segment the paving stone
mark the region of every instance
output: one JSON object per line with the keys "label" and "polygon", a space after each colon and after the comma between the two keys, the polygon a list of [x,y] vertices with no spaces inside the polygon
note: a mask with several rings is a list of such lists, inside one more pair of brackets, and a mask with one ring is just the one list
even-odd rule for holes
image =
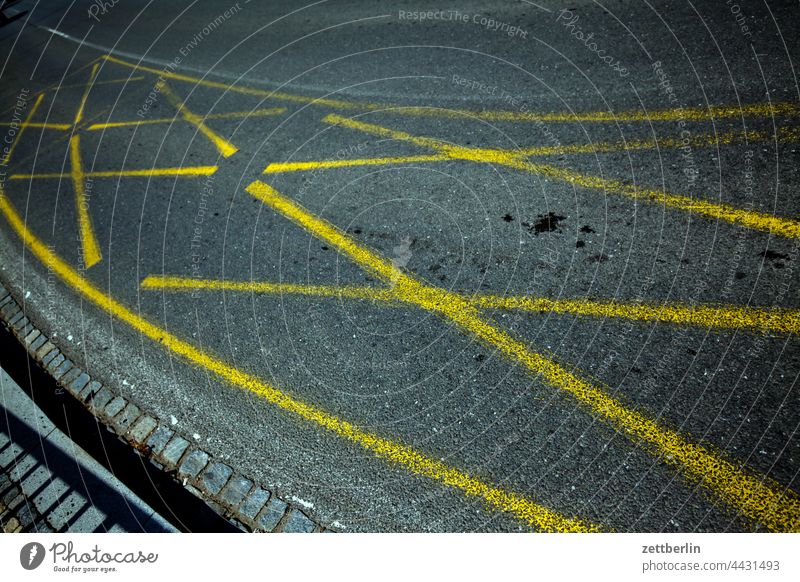
{"label": "paving stone", "polygon": [[250,520],[254,520],[256,516],[270,497],[270,493],[262,488],[259,487],[252,493],[242,505],[239,511],[240,514]]}
{"label": "paving stone", "polygon": [[17,510],[16,515],[21,527],[25,528],[33,524],[36,518],[36,516],[28,503],[25,503]]}
{"label": "paving stone", "polygon": [[46,367],[48,371],[53,372],[66,360],[65,356],[59,352],[59,353],[54,357],[47,363]]}
{"label": "paving stone", "polygon": [[165,426],[161,425],[151,434],[146,443],[153,453],[157,454],[161,453],[164,448],[173,436],[174,432]]}
{"label": "paving stone", "polygon": [[125,408],[118,414],[113,419],[112,423],[117,433],[121,435],[125,433],[130,426],[138,419],[141,414],[140,408],[134,404],[129,402]]}
{"label": "paving stone", "polygon": [[15,316],[13,323],[9,322],[9,324],[14,330],[18,331],[20,330],[29,323],[29,319],[25,316],[23,311],[21,317]]}
{"label": "paving stone", "polygon": [[[32,322],[26,318],[25,324],[18,329],[18,336],[24,340],[32,331],[36,329]],[[26,343],[27,346],[27,342]]]}
{"label": "paving stone", "polygon": [[0,313],[7,322],[18,313],[21,312],[20,307],[14,302],[10,302],[0,309]]}
{"label": "paving stone", "polygon": [[71,382],[75,379],[83,372],[79,367],[74,367],[71,369],[61,377],[59,383],[63,386],[68,387]]}
{"label": "paving stone", "polygon": [[259,528],[269,532],[275,529],[285,513],[287,508],[287,504],[281,500],[275,497],[274,496],[264,509],[260,513],[257,520],[257,524]]}
{"label": "paving stone", "polygon": [[134,441],[138,443],[144,443],[147,438],[157,425],[157,421],[152,417],[143,414],[133,426],[129,432],[129,437]]}
{"label": "paving stone", "polygon": [[89,382],[90,378],[89,374],[85,372],[81,372],[78,376],[71,381],[67,386],[67,388],[74,396],[78,397],[84,388]]}
{"label": "paving stone", "polygon": [[46,370],[56,359],[61,358],[56,365],[56,366],[64,361],[64,356],[61,355],[61,350],[54,348],[48,352],[46,356],[42,358],[42,363]]}
{"label": "paving stone", "polygon": [[286,533],[310,533],[315,529],[315,524],[305,515],[297,509],[292,509],[285,519],[282,531]]}
{"label": "paving stone", "polygon": [[106,387],[102,387],[94,396],[91,401],[91,405],[90,406],[92,410],[97,411],[104,409],[107,404],[114,398],[114,394]]}
{"label": "paving stone", "polygon": [[83,389],[78,396],[80,400],[84,402],[88,402],[90,398],[98,392],[102,388],[102,384],[96,380],[92,380]]}
{"label": "paving stone", "polygon": [[128,401],[126,399],[120,396],[115,396],[106,406],[103,411],[103,414],[109,418],[112,418],[124,409]]}
{"label": "paving stone", "polygon": [[232,507],[237,507],[244,499],[247,494],[253,486],[254,482],[240,475],[234,475],[228,482],[222,490],[219,497],[225,503]]}
{"label": "paving stone", "polygon": [[187,478],[194,479],[205,468],[208,463],[210,457],[207,453],[199,449],[195,449],[185,456],[178,471],[178,475],[182,478]]}
{"label": "paving stone", "polygon": [[188,440],[176,435],[170,441],[164,448],[160,456],[168,467],[173,467],[177,465],[186,450],[190,444]]}
{"label": "paving stone", "polygon": [[74,367],[73,363],[68,359],[65,358],[63,361],[52,370],[52,375],[54,379],[58,380],[65,375],[68,371]]}
{"label": "paving stone", "polygon": [[41,333],[32,341],[29,347],[30,353],[36,354],[48,340],[47,336]]}
{"label": "paving stone", "polygon": [[38,329],[34,328],[30,330],[27,333],[24,338],[24,343],[31,348],[32,344],[37,338],[41,337],[41,333]]}
{"label": "paving stone", "polygon": [[52,351],[56,349],[54,344],[48,340],[38,349],[35,355],[36,358],[43,361],[44,358],[49,355]]}
{"label": "paving stone", "polygon": [[14,329],[14,324],[24,318],[24,312],[21,310],[15,312],[12,316],[8,317],[6,321],[7,325],[13,329]]}
{"label": "paving stone", "polygon": [[218,494],[230,477],[232,473],[232,468],[222,463],[213,463],[203,474],[200,485],[203,490],[212,495]]}

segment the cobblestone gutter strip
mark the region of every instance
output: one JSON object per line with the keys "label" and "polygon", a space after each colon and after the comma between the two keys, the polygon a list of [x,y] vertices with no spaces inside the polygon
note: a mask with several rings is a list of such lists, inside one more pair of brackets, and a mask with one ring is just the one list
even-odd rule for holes
{"label": "cobblestone gutter strip", "polygon": [[242,531],[301,533],[334,531],[315,521],[299,508],[214,457],[171,428],[169,424],[160,420],[93,378],[89,372],[78,367],[45,335],[30,321],[10,292],[0,285],[0,320],[22,343],[30,356],[62,387],[93,413],[98,420],[157,467],[169,473],[185,487]]}

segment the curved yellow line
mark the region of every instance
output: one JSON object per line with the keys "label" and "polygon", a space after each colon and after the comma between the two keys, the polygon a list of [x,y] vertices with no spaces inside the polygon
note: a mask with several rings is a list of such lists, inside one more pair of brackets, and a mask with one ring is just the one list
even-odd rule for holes
{"label": "curved yellow line", "polygon": [[428,478],[460,491],[467,496],[481,499],[492,508],[509,513],[540,530],[551,532],[588,532],[601,531],[599,526],[579,519],[567,517],[518,494],[496,487],[408,446],[368,432],[330,413],[294,398],[281,390],[248,373],[242,371],[184,341],[144,319],[98,289],[53,252],[29,230],[0,188],[0,209],[14,230],[37,258],[68,285],[98,307],[126,323],[139,332],[189,362],[207,369],[231,384],[248,391],[300,418],[315,424],[369,451],[378,457],[400,467],[417,476]]}

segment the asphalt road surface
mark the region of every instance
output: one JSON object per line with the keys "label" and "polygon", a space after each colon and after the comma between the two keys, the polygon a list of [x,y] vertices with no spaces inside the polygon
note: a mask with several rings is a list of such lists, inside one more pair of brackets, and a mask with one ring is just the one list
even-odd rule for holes
{"label": "asphalt road surface", "polygon": [[272,487],[339,531],[783,531],[800,529],[800,442],[798,246],[800,227],[798,183],[800,13],[796,2],[529,1],[477,2],[239,2],[23,2],[27,16],[0,29],[3,161],[0,203],[0,279],[23,293],[30,316],[60,341],[75,360],[236,467]]}

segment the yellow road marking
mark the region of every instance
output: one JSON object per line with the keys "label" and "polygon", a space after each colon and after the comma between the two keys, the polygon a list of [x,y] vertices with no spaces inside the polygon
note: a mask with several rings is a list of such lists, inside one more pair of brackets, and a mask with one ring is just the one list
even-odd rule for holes
{"label": "yellow road marking", "polygon": [[192,76],[144,66],[140,64],[128,62],[106,54],[105,60],[136,70],[152,73],[161,77],[231,92],[345,110],[366,111],[387,110],[396,114],[429,117],[462,118],[472,118],[493,121],[597,122],[640,121],[705,121],[728,118],[778,116],[795,117],[800,115],[800,106],[795,103],[768,103],[746,104],[742,106],[716,106],[648,111],[636,110],[617,112],[604,111],[579,113],[565,112],[539,113],[515,111],[476,111],[427,107],[406,107],[398,105],[360,102],[334,99],[316,98],[277,91],[265,90],[213,81]]}
{"label": "yellow road marking", "polygon": [[523,159],[512,151],[489,149],[469,148],[450,144],[433,138],[414,136],[405,132],[393,130],[373,124],[346,118],[330,113],[322,121],[374,135],[408,142],[435,150],[454,159],[501,165],[586,188],[656,203],[688,212],[789,238],[800,238],[800,222],[764,213],[740,209],[724,203],[715,203],[653,189],[626,184],[617,180],[585,175],[569,170],[542,164],[536,164]]}
{"label": "yellow road marking", "polygon": [[169,87],[165,82],[161,86],[161,92],[165,94],[171,103],[188,123],[192,125],[214,145],[223,157],[229,157],[237,152],[238,148],[209,128],[204,122],[204,118],[190,111],[180,99]]}
{"label": "yellow road marking", "polygon": [[143,80],[145,76],[137,76],[133,77],[129,77],[96,82],[87,84],[57,85],[50,90],[56,91],[69,88],[84,88],[94,86],[114,84],[118,84]]}
{"label": "yellow road marking", "polygon": [[371,433],[322,409],[299,400],[255,376],[238,369],[151,323],[101,291],[60,258],[32,233],[0,189],[0,210],[26,245],[44,266],[61,278],[65,283],[104,311],[126,323],[143,335],[191,363],[210,371],[231,384],[254,394],[285,411],[323,428],[352,443],[360,446],[376,456],[417,476],[427,478],[459,491],[467,496],[480,499],[493,509],[506,512],[540,530],[552,532],[581,532],[600,531],[600,526],[575,518],[570,518],[536,503],[528,498],[492,485],[423,453],[412,447]]}
{"label": "yellow road marking", "polygon": [[[660,138],[656,140],[632,140],[625,142],[601,142],[553,146],[533,146],[519,149],[499,150],[515,156],[537,156],[610,153],[614,152],[653,149],[668,149],[684,147],[685,143],[682,139],[670,138]],[[264,174],[315,170],[333,168],[378,165],[390,165],[410,163],[446,161],[452,158],[443,154],[413,156],[291,162],[281,163],[272,163],[264,170]],[[777,139],[781,144],[800,140],[800,129],[793,127],[780,127],[776,139],[771,133],[754,131],[732,131],[717,135],[705,134],[691,137],[687,143],[692,147],[709,147],[739,143]]]}
{"label": "yellow road marking", "polygon": [[404,300],[452,321],[482,341],[519,363],[551,385],[573,396],[580,404],[610,424],[637,444],[644,445],[664,461],[677,467],[687,478],[700,484],[748,517],[775,531],[800,530],[800,499],[793,491],[737,465],[707,448],[695,443],[608,395],[605,391],[563,367],[550,358],[533,351],[525,344],[482,317],[478,309],[459,295],[427,284],[405,273],[374,251],[358,243],[332,224],[314,215],[264,182],[254,181],[246,189],[250,194],[349,257],[363,268],[392,284],[394,289]]}
{"label": "yellow road marking", "polygon": [[74,119],[73,125],[77,126],[82,120],[88,95],[92,87],[99,67],[99,63],[95,63],[92,67],[89,80],[85,87],[79,106]]}
{"label": "yellow road marking", "polygon": [[[72,128],[72,124],[49,123],[39,122],[31,122],[26,124],[26,127],[35,128],[58,130],[68,130]],[[11,123],[0,123],[0,126],[4,127],[8,127],[12,125]],[[36,100],[40,100],[44,95],[40,93]]]}
{"label": "yellow road marking", "polygon": [[[646,111],[640,110],[630,110],[618,112],[606,111],[584,112],[545,112],[541,113],[514,111],[474,111],[459,109],[444,109],[428,107],[413,107],[392,109],[392,113],[401,113],[407,115],[456,118],[473,118],[488,121],[583,122],[630,122],[687,121],[698,122],[714,120],[746,117],[769,118],[773,116],[796,117],[800,114],[800,105],[789,102],[758,103],[735,106],[716,105],[707,107],[696,107]],[[398,106],[384,105],[386,106],[363,108],[369,110],[390,108]]]}
{"label": "yellow road marking", "polygon": [[[278,115],[286,112],[286,108],[279,107],[273,108],[263,108],[250,111],[219,113],[205,115],[203,119],[246,119],[252,117],[262,117]],[[89,131],[94,131],[112,128],[173,123],[176,118],[159,118],[157,119],[147,119],[132,121],[125,121],[93,124],[86,129]]]}
{"label": "yellow road marking", "polygon": [[730,131],[718,134],[708,133],[693,135],[685,141],[683,139],[666,137],[657,139],[631,140],[623,142],[599,142],[584,144],[553,146],[536,146],[506,151],[509,153],[524,156],[536,156],[607,153],[653,149],[677,149],[688,145],[695,148],[712,147],[742,143],[769,141],[775,139],[780,143],[800,141],[800,127],[779,127],[777,135],[767,132],[752,130],[747,131],[741,130]]}
{"label": "yellow road marking", "polygon": [[19,126],[19,128],[5,155],[0,162],[0,166],[7,166],[14,151],[22,136],[27,128],[32,126],[30,121],[33,117],[38,109],[43,99],[43,95],[39,95],[35,101],[24,121]]}
{"label": "yellow road marking", "polygon": [[[460,297],[475,307],[481,309],[496,309],[567,314],[587,317],[618,318],[645,322],[654,321],[680,325],[691,325],[709,328],[734,329],[746,329],[785,334],[800,333],[800,310],[783,308],[762,308],[732,305],[691,305],[679,303],[668,303],[659,304],[635,302],[603,301],[587,299],[555,299],[527,296],[505,296],[487,293],[466,294],[461,292]],[[193,290],[231,291],[283,295],[297,295],[317,297],[356,299],[385,302],[391,305],[405,302],[403,295],[390,288],[345,285],[341,286],[203,279],[169,276],[149,275],[140,282],[143,289],[180,291]]]}
{"label": "yellow road marking", "polygon": [[[213,174],[217,171],[218,166],[189,166],[185,167],[173,167],[140,169],[105,171],[96,171],[83,173],[83,177],[90,178],[125,177],[158,177],[163,176],[194,177],[205,176]],[[12,180],[49,179],[62,179],[69,176],[61,173],[40,173],[36,174],[13,174],[8,177]]]}
{"label": "yellow road marking", "polygon": [[268,174],[272,173],[293,172],[320,169],[372,165],[380,165],[427,162],[440,161],[451,159],[447,156],[443,155],[417,155],[415,156],[406,156],[360,159],[334,160],[279,163],[273,163],[267,166],[263,173]]}
{"label": "yellow road marking", "polygon": [[85,189],[85,179],[80,152],[80,136],[76,134],[71,138],[70,145],[71,177],[75,194],[75,202],[78,215],[80,236],[85,267],[89,268],[101,260],[102,256],[95,234],[94,229],[88,207],[90,202]]}

